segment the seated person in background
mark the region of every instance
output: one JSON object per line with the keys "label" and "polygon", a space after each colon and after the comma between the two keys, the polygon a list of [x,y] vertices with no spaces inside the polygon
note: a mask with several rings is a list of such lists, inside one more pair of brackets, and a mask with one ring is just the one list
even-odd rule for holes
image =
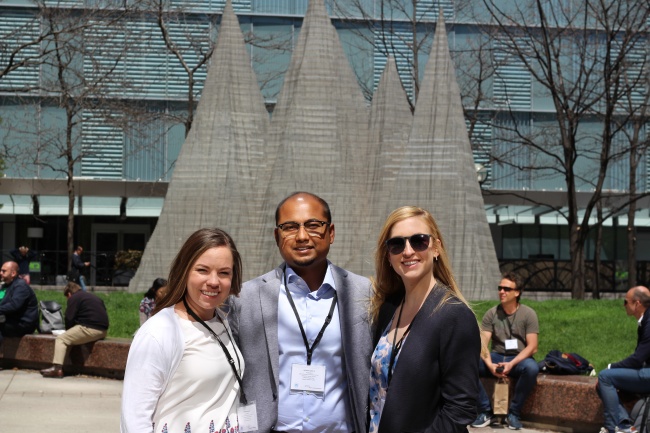
{"label": "seated person in background", "polygon": [[[523,428],[520,420],[521,410],[527,397],[535,386],[539,368],[532,356],[537,352],[539,327],[537,315],[532,308],[520,304],[521,293],[523,289],[520,277],[512,272],[504,273],[498,288],[500,304],[487,311],[482,320],[482,337],[485,344],[491,340],[492,344],[492,351],[482,355],[479,365],[479,374],[483,377],[493,376],[499,378],[513,377],[517,378],[514,394],[511,398],[506,421],[510,429],[517,430]],[[492,409],[489,398],[481,382],[479,380],[478,416],[471,427],[485,427],[492,423]]]}
{"label": "seated person in background", "polygon": [[18,277],[19,268],[17,262],[9,261],[3,264],[0,270],[0,279],[3,285],[5,291],[5,295],[0,302],[0,343],[3,337],[18,337],[33,333],[38,326],[39,321],[38,302],[35,294],[29,285],[22,279]]}
{"label": "seated person in background", "polygon": [[637,336],[637,345],[634,353],[623,360],[615,363],[609,364],[608,368],[601,371],[598,376],[597,392],[603,402],[605,427],[601,428],[600,433],[632,433],[637,432],[629,415],[619,400],[617,390],[635,393],[650,393],[650,314],[644,314],[650,305],[650,290],[643,286],[638,286],[629,290],[625,296],[624,305],[627,315],[632,316],[638,321]]}
{"label": "seated person in background", "polygon": [[52,367],[40,371],[43,377],[62,378],[63,374],[62,366],[69,347],[99,340],[106,337],[109,324],[108,315],[103,301],[94,294],[82,291],[80,286],[75,283],[69,282],[64,289],[64,295],[67,299],[67,305],[65,317],[66,332],[57,336],[56,340]]}
{"label": "seated person in background", "polygon": [[167,285],[167,280],[163,278],[156,278],[153,283],[149,290],[145,293],[144,297],[140,303],[139,310],[140,326],[148,319],[155,308],[157,300],[160,299],[164,291],[159,290],[163,288]]}
{"label": "seated person in background", "polygon": [[19,267],[19,276],[26,281],[28,285],[31,284],[29,269],[29,263],[37,257],[36,253],[25,246],[21,246],[11,251],[10,250],[10,254]]}

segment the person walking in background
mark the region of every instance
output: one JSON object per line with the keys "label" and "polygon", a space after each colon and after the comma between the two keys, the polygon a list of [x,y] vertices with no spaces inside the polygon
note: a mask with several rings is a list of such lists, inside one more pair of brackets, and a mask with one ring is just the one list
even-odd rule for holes
{"label": "person walking in background", "polygon": [[19,277],[25,280],[28,285],[32,284],[31,283],[29,266],[31,261],[37,257],[37,253],[24,246],[20,246],[20,247],[10,251],[10,254],[19,267]]}
{"label": "person walking in background", "polygon": [[[517,378],[513,396],[509,406],[506,421],[510,429],[517,430],[523,428],[520,419],[522,409],[526,399],[536,384],[539,367],[533,356],[538,350],[539,323],[535,310],[519,303],[523,289],[521,278],[513,272],[503,274],[498,289],[500,304],[487,311],[482,319],[482,337],[485,344],[491,341],[492,347],[490,353],[484,353],[480,362],[479,373],[481,377],[495,377],[500,378],[513,377]],[[481,382],[478,404],[479,414],[471,427],[485,427],[493,422],[492,409],[489,398]]]}
{"label": "person walking in background", "polygon": [[5,290],[5,296],[0,302],[0,344],[3,337],[19,337],[24,335],[31,334],[37,329],[39,321],[38,306],[38,302],[35,293],[27,283],[18,276],[18,263],[11,261],[4,263],[0,269],[0,279]]}
{"label": "person walking in background", "polygon": [[[125,373],[122,400],[121,433],[164,432],[205,432],[238,431],[243,417],[238,416],[241,378],[244,372],[244,361],[233,340],[225,313],[219,309],[229,295],[237,296],[241,290],[242,274],[242,260],[231,237],[225,231],[215,228],[204,228],[193,233],[185,242],[172,262],[168,279],[168,293],[158,301],[152,317],[144,323],[137,332],[130,347]],[[241,394],[241,402],[247,402],[246,395]]]}
{"label": "person walking in background", "polygon": [[159,295],[160,289],[163,289],[167,284],[167,280],[163,278],[156,278],[152,285],[146,293],[140,303],[139,310],[140,326],[150,318],[152,313],[155,308],[157,300],[162,297]]}
{"label": "person walking in background", "polygon": [[609,364],[607,369],[602,370],[598,376],[597,392],[603,402],[605,427],[601,428],[600,433],[635,433],[636,429],[627,411],[620,402],[617,390],[629,392],[646,394],[650,393],[650,314],[646,314],[650,305],[650,290],[642,285],[629,289],[623,301],[627,316],[632,316],[638,321],[637,336],[637,344],[634,353],[621,361]]}
{"label": "person walking in background", "polygon": [[105,338],[109,325],[109,318],[103,301],[94,294],[82,291],[80,286],[72,282],[68,282],[64,290],[64,295],[67,299],[67,306],[65,314],[65,323],[66,331],[62,334],[58,335],[55,341],[55,347],[52,367],[40,371],[43,377],[52,378],[63,378],[63,372],[62,367],[68,350],[71,346],[85,344]]}
{"label": "person walking in background", "polygon": [[296,192],[281,201],[276,209],[274,237],[284,263],[268,273],[245,283],[240,298],[231,298],[230,315],[233,331],[247,364],[244,380],[244,389],[249,399],[256,401],[258,432],[366,432],[369,359],[371,352],[371,332],[366,310],[371,291],[370,280],[333,265],[326,259],[336,234],[329,206],[322,198],[308,192]]}
{"label": "person walking in background", "polygon": [[69,273],[69,280],[76,283],[80,285],[82,290],[87,292],[87,288],[83,272],[85,268],[90,266],[90,262],[85,262],[81,259],[81,255],[83,252],[83,246],[77,246],[72,256],[71,269]]}
{"label": "person walking in background", "polygon": [[411,431],[454,433],[467,431],[467,426],[476,418],[476,396],[478,392],[478,362],[481,349],[480,331],[475,317],[456,284],[441,234],[431,214],[422,208],[406,206],[397,209],[388,216],[378,239],[375,260],[376,276],[371,304],[371,309],[375,331],[374,342],[376,346],[372,356],[369,399],[370,433],[388,433]]}

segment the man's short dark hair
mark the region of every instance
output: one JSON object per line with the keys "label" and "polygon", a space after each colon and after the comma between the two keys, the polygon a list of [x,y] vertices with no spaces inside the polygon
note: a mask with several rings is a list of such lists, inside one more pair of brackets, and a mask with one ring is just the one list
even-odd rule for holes
{"label": "man's short dark hair", "polygon": [[283,199],[278,205],[275,212],[275,221],[276,225],[280,223],[279,220],[279,215],[280,209],[285,202],[291,198],[300,195],[305,195],[310,196],[317,200],[322,205],[327,222],[331,224],[331,213],[330,208],[328,204],[325,200],[318,196],[312,193],[302,191],[298,191],[292,193]]}
{"label": "man's short dark hair", "polygon": [[523,290],[523,282],[521,277],[516,273],[512,271],[507,271],[509,272],[504,272],[501,277],[502,279],[506,279],[510,281],[514,282],[517,290]]}
{"label": "man's short dark hair", "polygon": [[517,302],[519,302],[522,293],[524,288],[523,287],[523,280],[520,275],[516,273],[513,271],[507,271],[502,274],[502,279],[506,279],[515,283],[516,290],[519,290],[519,294],[517,297]]}

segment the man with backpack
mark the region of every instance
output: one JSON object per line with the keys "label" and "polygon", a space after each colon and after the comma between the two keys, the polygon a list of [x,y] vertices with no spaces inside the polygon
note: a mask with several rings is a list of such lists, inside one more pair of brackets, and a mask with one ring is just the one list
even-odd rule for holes
{"label": "man with backpack", "polygon": [[64,289],[64,294],[67,299],[67,305],[65,316],[66,332],[57,336],[56,340],[52,367],[40,371],[43,377],[54,378],[63,378],[62,368],[67,351],[70,346],[88,343],[102,339],[106,337],[109,324],[109,318],[103,301],[94,294],[82,291],[78,284],[69,282]]}
{"label": "man with backpack", "polygon": [[603,402],[605,427],[601,428],[600,433],[633,433],[637,431],[628,413],[619,400],[617,390],[635,393],[650,393],[650,314],[644,314],[650,305],[650,290],[642,285],[630,289],[625,296],[624,305],[627,315],[634,316],[638,323],[637,334],[637,345],[634,353],[621,361],[609,364],[607,369],[602,370],[598,376],[597,392]]}
{"label": "man with backpack", "polygon": [[[523,290],[521,278],[513,272],[504,273],[498,287],[500,304],[485,312],[481,326],[483,343],[491,342],[491,353],[482,354],[479,366],[479,374],[483,377],[495,377],[499,378],[516,377],[517,381],[508,409],[506,421],[510,429],[519,430],[523,427],[520,420],[521,411],[527,397],[535,386],[539,368],[533,357],[538,348],[539,325],[537,315],[533,309],[520,303],[521,294]],[[470,426],[475,427],[484,427],[490,425],[493,420],[492,409],[489,397],[479,380],[478,417]]]}

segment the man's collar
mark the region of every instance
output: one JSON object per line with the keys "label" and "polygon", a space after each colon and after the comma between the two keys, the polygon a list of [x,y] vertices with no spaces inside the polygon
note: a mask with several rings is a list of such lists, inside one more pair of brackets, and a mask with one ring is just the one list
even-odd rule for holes
{"label": "man's collar", "polygon": [[[332,264],[328,259],[327,263],[327,267],[323,281],[320,286],[328,285],[336,290],[335,280],[334,280],[332,272]],[[306,286],[303,279],[287,264],[285,265],[286,279],[287,283],[294,283],[298,278],[302,285]]]}

